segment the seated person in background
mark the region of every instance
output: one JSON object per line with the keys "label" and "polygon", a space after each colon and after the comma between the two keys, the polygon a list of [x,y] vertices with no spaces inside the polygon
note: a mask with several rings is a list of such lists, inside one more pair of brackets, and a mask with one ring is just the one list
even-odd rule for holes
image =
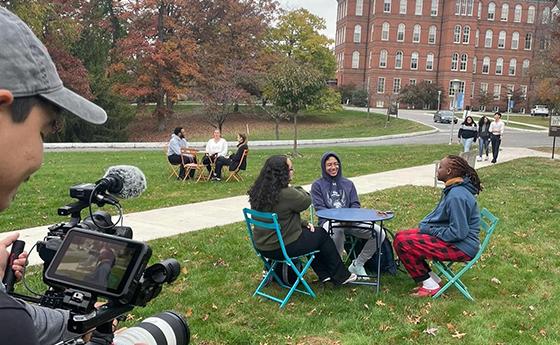
{"label": "seated person in background", "polygon": [[[311,204],[311,196],[301,187],[293,187],[289,184],[293,177],[294,170],[291,160],[284,156],[276,155],[268,158],[255,182],[248,192],[250,205],[253,210],[264,212],[272,212],[277,214],[286,250],[289,256],[293,257],[302,255],[315,250],[320,250],[311,266],[322,282],[331,281],[336,284],[345,284],[356,280],[357,276],[346,269],[342,261],[330,236],[322,230],[316,231],[314,226],[301,218],[300,212],[306,210]],[[279,260],[284,258],[277,236],[273,231],[255,228],[253,234],[256,247],[265,258],[270,258]]]}
{"label": "seated person in background", "polygon": [[229,158],[224,159],[220,159],[216,161],[216,174],[217,180],[221,180],[221,171],[223,166],[225,165],[229,166],[229,171],[235,171],[241,162],[240,170],[245,170],[247,162],[246,161],[246,156],[243,162],[240,161],[243,157],[244,150],[248,149],[247,140],[247,136],[242,133],[238,133],[237,139],[238,141],[237,148],[237,152],[229,156]]}
{"label": "seated person in background", "polygon": [[[182,127],[176,127],[173,134],[171,136],[168,147],[168,160],[171,164],[175,165],[179,165],[180,169],[178,179],[183,180],[185,177],[185,169],[183,164],[196,162],[196,158],[190,155],[184,155],[181,159],[181,148],[187,148],[189,145],[186,139],[185,134],[185,129]],[[194,170],[190,170],[189,176],[191,179],[194,175]]]}
{"label": "seated person in background", "polygon": [[429,297],[435,295],[440,289],[440,278],[432,272],[426,260],[455,261],[463,262],[471,260],[477,253],[480,243],[479,239],[480,217],[477,201],[475,197],[482,189],[477,172],[468,164],[466,160],[458,156],[450,155],[441,160],[437,173],[438,179],[446,184],[437,207],[421,221],[418,228],[398,232],[395,237],[394,247],[403,265],[414,280],[420,284],[411,296],[418,297]]}
{"label": "seated person in background", "polygon": [[[343,177],[340,158],[333,152],[326,152],[321,158],[322,177],[312,184],[311,193],[314,207],[316,210],[336,208],[360,208],[361,206],[355,186],[352,181]],[[337,248],[339,255],[342,255],[346,234],[367,240],[361,252],[348,268],[350,272],[363,276],[367,275],[364,266],[365,262],[371,258],[377,251],[377,245],[376,240],[372,235],[372,231],[370,225],[361,223],[355,224],[349,223],[345,226],[339,223],[333,223],[333,240]],[[381,236],[381,243],[384,239],[384,234],[379,225],[375,224],[375,228],[377,236]],[[319,224],[328,232],[328,220],[319,218]]]}
{"label": "seated person in background", "polygon": [[[205,150],[206,154],[203,160],[203,164],[205,164],[207,169],[210,174],[211,170],[211,164],[213,163],[217,164],[220,160],[220,166],[226,165],[224,162],[227,158],[226,157],[228,150],[228,145],[226,140],[221,137],[220,129],[215,129],[213,133],[213,137],[208,142]],[[210,179],[218,181],[222,178],[217,176],[217,172],[215,170]]]}

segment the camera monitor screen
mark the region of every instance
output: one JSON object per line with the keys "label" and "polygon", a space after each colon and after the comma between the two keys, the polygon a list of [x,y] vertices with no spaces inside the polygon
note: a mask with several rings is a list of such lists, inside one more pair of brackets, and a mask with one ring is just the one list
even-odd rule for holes
{"label": "camera monitor screen", "polygon": [[129,286],[140,268],[144,267],[150,255],[150,249],[146,244],[128,239],[91,231],[72,229],[67,234],[44,276],[46,282],[96,293],[109,297],[119,298],[126,294]]}

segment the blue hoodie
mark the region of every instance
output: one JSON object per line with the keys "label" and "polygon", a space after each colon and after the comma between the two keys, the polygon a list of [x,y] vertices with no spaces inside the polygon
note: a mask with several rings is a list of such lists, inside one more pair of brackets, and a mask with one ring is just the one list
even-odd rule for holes
{"label": "blue hoodie", "polygon": [[472,258],[478,251],[480,243],[479,239],[480,223],[480,215],[475,195],[478,192],[468,177],[464,177],[462,182],[445,187],[442,192],[442,196],[436,208],[419,223],[420,233],[429,234],[454,245]]}
{"label": "blue hoodie", "polygon": [[[347,179],[342,176],[342,165],[339,157],[333,152],[326,152],[322,157],[321,161],[322,177],[313,183],[311,189],[311,193],[313,205],[316,210],[335,208],[360,208],[360,203],[356,189],[352,181]],[[339,169],[336,176],[332,177],[326,172],[325,165],[326,160],[332,156],[339,162]],[[319,225],[321,226],[327,220],[323,219],[319,219]]]}

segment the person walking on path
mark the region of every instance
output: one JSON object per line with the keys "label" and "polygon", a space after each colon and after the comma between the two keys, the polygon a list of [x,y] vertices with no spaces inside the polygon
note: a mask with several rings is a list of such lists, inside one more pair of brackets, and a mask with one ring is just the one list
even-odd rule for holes
{"label": "person walking on path", "polygon": [[472,117],[470,115],[465,118],[459,129],[458,134],[459,139],[463,144],[464,148],[464,152],[469,152],[472,145],[477,140],[478,132],[477,126]]}
{"label": "person walking on path", "polygon": [[[321,158],[322,177],[314,182],[311,188],[311,192],[314,208],[317,210],[337,208],[360,208],[361,206],[354,183],[342,175],[342,164],[337,154],[333,152],[326,152]],[[376,240],[372,235],[371,224],[355,223],[350,223],[346,224],[334,223],[332,227],[333,231],[331,235],[339,253],[341,256],[344,249],[345,235],[347,234],[359,238],[366,239],[364,246],[358,256],[349,267],[349,271],[360,276],[367,276],[364,265],[377,251],[377,244]],[[374,224],[377,236],[381,236],[381,244],[384,239],[384,235],[380,225]],[[329,230],[329,222],[325,219],[320,218],[318,223],[328,232]]]}
{"label": "person walking on path", "polygon": [[478,126],[479,148],[479,155],[477,158],[478,161],[482,161],[482,157],[484,150],[486,154],[485,160],[489,160],[489,142],[491,133],[490,132],[490,125],[491,123],[487,116],[482,116],[479,122]]}
{"label": "person walking on path", "polygon": [[439,284],[441,280],[430,268],[426,260],[454,261],[463,262],[468,261],[475,256],[479,248],[480,215],[476,197],[482,189],[481,183],[476,171],[462,157],[451,155],[441,160],[437,173],[438,180],[445,183],[440,201],[434,210],[421,221],[418,228],[398,232],[395,237],[394,247],[403,265],[413,279],[420,285],[413,289],[413,297],[430,297],[436,294],[441,288]]}
{"label": "person walking on path", "polygon": [[[294,169],[291,160],[284,156],[276,155],[268,158],[255,182],[248,191],[250,205],[253,210],[264,212],[272,212],[277,214],[286,250],[289,256],[294,257],[302,255],[315,250],[319,250],[311,265],[321,282],[331,281],[336,284],[346,284],[357,280],[357,275],[348,271],[345,267],[330,236],[320,228],[316,230],[312,224],[301,218],[300,213],[308,208],[311,204],[311,195],[301,187],[293,187],[290,183],[293,177]],[[253,231],[255,245],[261,254],[266,258],[281,260],[283,256],[276,234],[272,231],[256,228]]]}
{"label": "person walking on path", "polygon": [[490,125],[489,130],[491,134],[490,138],[492,146],[492,151],[493,157],[491,162],[496,163],[498,158],[499,150],[505,127],[504,123],[501,119],[502,115],[497,111],[494,116],[494,121]]}

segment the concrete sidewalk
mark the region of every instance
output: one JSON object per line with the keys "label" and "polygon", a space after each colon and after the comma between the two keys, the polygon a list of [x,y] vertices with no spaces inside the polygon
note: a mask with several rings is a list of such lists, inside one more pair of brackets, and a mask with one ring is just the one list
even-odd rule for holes
{"label": "concrete sidewalk", "polygon": [[[232,223],[238,222],[243,220],[242,208],[249,206],[247,196],[239,196],[171,207],[127,214],[124,215],[124,225],[132,227],[135,240],[145,241]],[[394,170],[351,178],[360,194],[364,194],[395,187],[407,185],[424,186],[434,186],[435,164],[426,165]],[[523,157],[550,157],[549,154],[524,148],[504,148],[500,153],[498,164],[504,162]],[[26,250],[29,251],[34,244],[45,236],[49,225],[20,230],[20,239],[26,241]],[[30,257],[30,264],[38,264],[43,263],[35,251]],[[491,165],[489,161],[476,162],[476,169]],[[310,184],[303,187],[310,190]]]}

